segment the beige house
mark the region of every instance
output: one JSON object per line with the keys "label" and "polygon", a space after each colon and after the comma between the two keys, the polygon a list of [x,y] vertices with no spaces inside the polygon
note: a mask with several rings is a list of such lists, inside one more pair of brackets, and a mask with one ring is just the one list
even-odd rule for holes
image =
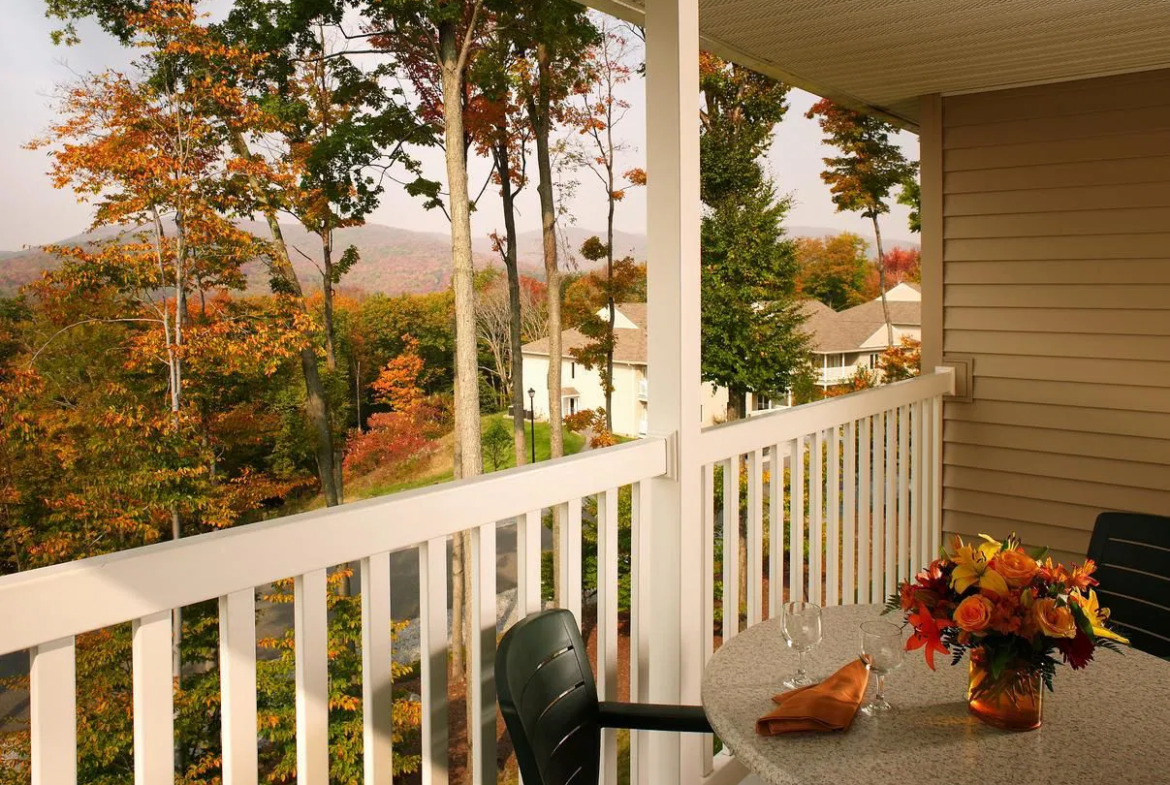
{"label": "beige house", "polygon": [[[644,440],[553,461],[0,578],[0,654],[29,651],[32,783],[66,785],[77,782],[76,635],[128,622],[133,630],[134,763],[138,782],[171,782],[174,776],[173,609],[209,601],[219,604],[219,660],[224,782],[251,785],[257,782],[256,588],[278,579],[294,580],[297,778],[304,783],[327,783],[331,759],[327,579],[336,564],[360,563],[364,780],[388,783],[392,768],[391,552],[418,558],[422,783],[449,782],[449,547],[466,533],[471,623],[468,692],[475,782],[497,781],[496,661],[498,562],[515,557],[515,608],[525,614],[542,608],[542,518],[555,509],[563,591],[557,602],[582,620],[584,506],[596,500],[596,688],[602,700],[619,699],[619,604],[628,601],[629,696],[636,702],[697,704],[715,641],[715,601],[739,609],[738,559],[726,559],[720,589],[714,581],[716,468],[721,468],[724,502],[746,486],[746,624],[757,625],[790,598],[830,605],[878,603],[935,554],[945,532],[1009,534],[1067,555],[1084,555],[1097,514],[1107,509],[1170,515],[1170,3],[1117,0],[946,2],[939,0],[588,0],[590,5],[643,27],[646,46],[648,280],[646,374],[654,396]],[[911,380],[715,427],[703,427],[700,378],[699,48],[899,124],[921,136],[923,375]],[[743,753],[715,752],[710,735],[666,733],[630,734],[630,783],[733,785],[747,776]],[[981,733],[1013,762],[1051,760],[1034,782],[1063,783],[1072,769],[1122,781],[1162,781],[1148,744],[1070,744],[1054,753],[1041,748],[1040,737]],[[927,758],[941,761],[967,736],[948,714],[907,714],[932,723]],[[847,771],[899,783],[906,771],[880,763],[886,746]],[[600,741],[603,782],[618,782],[618,736],[608,729]],[[619,554],[618,522],[621,496],[629,500],[630,549]],[[739,526],[722,531],[723,554],[739,553]],[[628,598],[619,596],[620,558],[630,570]],[[790,459],[791,472],[764,471],[767,460]],[[937,742],[943,725],[953,727],[955,744]],[[762,505],[786,492],[798,503]],[[1064,768],[1063,756],[1078,756],[1083,768]],[[775,663],[760,662],[760,676],[776,674]],[[958,689],[950,708],[962,712]]]}
{"label": "beige house", "polygon": [[[628,437],[645,436],[647,432],[649,392],[647,372],[647,307],[645,303],[623,303],[615,307],[614,391],[612,397],[613,433]],[[589,339],[574,327],[562,332],[562,413],[568,415],[585,409],[605,409],[605,397],[598,369],[587,369],[572,358],[570,350],[588,345]],[[548,338],[543,338],[523,346],[523,367],[525,387],[534,391],[533,402],[537,419],[547,419],[549,398],[547,379],[549,359]],[[705,382],[700,385],[700,416],[705,427],[725,419],[728,398],[726,389]]]}
{"label": "beige house", "polygon": [[[813,369],[817,376],[818,385],[825,388],[848,382],[860,367],[876,371],[880,355],[888,347],[888,337],[881,297],[838,313],[818,301],[808,301],[802,305],[807,317],[804,327],[810,339],[810,346],[814,356]],[[886,292],[895,347],[905,337],[921,340],[921,289],[914,284],[900,283]]]}

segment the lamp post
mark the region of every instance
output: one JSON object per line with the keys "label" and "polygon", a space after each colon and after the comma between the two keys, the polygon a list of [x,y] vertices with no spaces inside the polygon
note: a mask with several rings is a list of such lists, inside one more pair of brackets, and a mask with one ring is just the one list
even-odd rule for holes
{"label": "lamp post", "polygon": [[529,388],[528,393],[530,400],[529,414],[530,424],[531,463],[536,463],[535,438],[534,405],[535,389]]}

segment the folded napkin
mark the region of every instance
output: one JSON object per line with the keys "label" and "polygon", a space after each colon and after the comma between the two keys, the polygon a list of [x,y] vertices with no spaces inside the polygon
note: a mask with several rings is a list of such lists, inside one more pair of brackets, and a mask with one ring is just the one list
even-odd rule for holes
{"label": "folded napkin", "polygon": [[867,686],[869,673],[864,663],[859,660],[855,660],[818,684],[803,687],[775,696],[772,700],[778,705],[775,709],[757,721],[757,733],[761,735],[773,735],[790,732],[805,731],[827,731],[844,730],[849,727],[863,699]]}

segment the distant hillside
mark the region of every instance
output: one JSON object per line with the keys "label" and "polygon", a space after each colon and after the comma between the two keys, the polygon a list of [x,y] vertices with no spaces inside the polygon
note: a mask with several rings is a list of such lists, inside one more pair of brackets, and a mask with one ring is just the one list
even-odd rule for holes
{"label": "distant hillside", "polygon": [[[419,232],[376,224],[337,231],[335,241],[338,256],[350,243],[358,247],[362,259],[345,277],[343,286],[370,292],[397,293],[422,293],[442,290],[450,284],[450,237],[443,233]],[[48,270],[55,269],[60,262],[40,247],[14,252],[0,252],[0,295],[10,295]],[[320,242],[297,224],[281,224],[295,268],[306,288],[319,288]],[[596,266],[579,257],[578,249],[588,237],[602,234],[599,230],[570,226],[562,230],[561,250],[564,269],[590,269]],[[522,270],[536,277],[543,277],[542,243],[539,229],[519,234],[518,255]],[[641,262],[647,258],[646,236],[638,233],[616,232],[614,246],[618,256],[630,255]],[[499,266],[499,260],[486,236],[472,240],[476,267]],[[116,235],[113,230],[106,229],[60,240],[59,245],[86,245]],[[248,267],[249,289],[256,292],[267,291],[267,273],[259,262]],[[786,228],[790,237],[820,237],[840,233],[829,227],[791,226]],[[895,247],[918,248],[918,242],[899,238],[884,238],[887,250]],[[258,222],[243,222],[241,226],[260,237],[267,237],[267,227]],[[861,234],[870,244],[873,254],[873,237]]]}
{"label": "distant hillside", "polygon": [[[450,284],[450,237],[444,234],[419,232],[372,224],[340,230],[334,235],[337,256],[349,245],[357,245],[362,259],[345,277],[344,286],[372,292],[399,293],[437,292]],[[0,294],[12,294],[21,286],[38,278],[44,271],[55,269],[60,262],[41,248],[33,248],[0,256]],[[303,284],[308,288],[319,288],[321,251],[319,240],[297,224],[281,224],[294,266]],[[267,274],[260,262],[247,266],[250,291],[268,291]],[[113,235],[109,230],[64,239],[55,244],[85,246]],[[485,266],[498,263],[486,248],[475,254],[476,266]],[[243,222],[241,226],[260,237],[267,237],[267,227],[257,222]]]}

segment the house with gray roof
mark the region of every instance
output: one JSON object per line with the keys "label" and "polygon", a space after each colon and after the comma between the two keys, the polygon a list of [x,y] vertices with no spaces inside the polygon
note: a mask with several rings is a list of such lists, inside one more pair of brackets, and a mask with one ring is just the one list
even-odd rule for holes
{"label": "house with gray roof", "polygon": [[[825,388],[847,382],[860,366],[876,370],[878,356],[887,348],[887,336],[880,298],[838,313],[815,299],[800,304],[806,316],[805,329],[809,335],[818,385]],[[616,306],[615,325],[613,432],[626,436],[645,435],[649,394],[647,379],[647,312],[645,303],[623,303]],[[605,398],[599,373],[574,361],[570,351],[588,345],[590,338],[573,328],[562,332],[562,411],[565,416],[586,409],[605,408]],[[904,335],[921,338],[921,294],[915,285],[902,283],[886,292],[896,346]],[[523,345],[524,386],[532,391],[536,418],[548,417],[548,338]],[[702,425],[711,425],[726,418],[728,391],[710,383],[703,383],[700,397]],[[762,395],[749,396],[749,410],[766,409],[779,404]]]}

